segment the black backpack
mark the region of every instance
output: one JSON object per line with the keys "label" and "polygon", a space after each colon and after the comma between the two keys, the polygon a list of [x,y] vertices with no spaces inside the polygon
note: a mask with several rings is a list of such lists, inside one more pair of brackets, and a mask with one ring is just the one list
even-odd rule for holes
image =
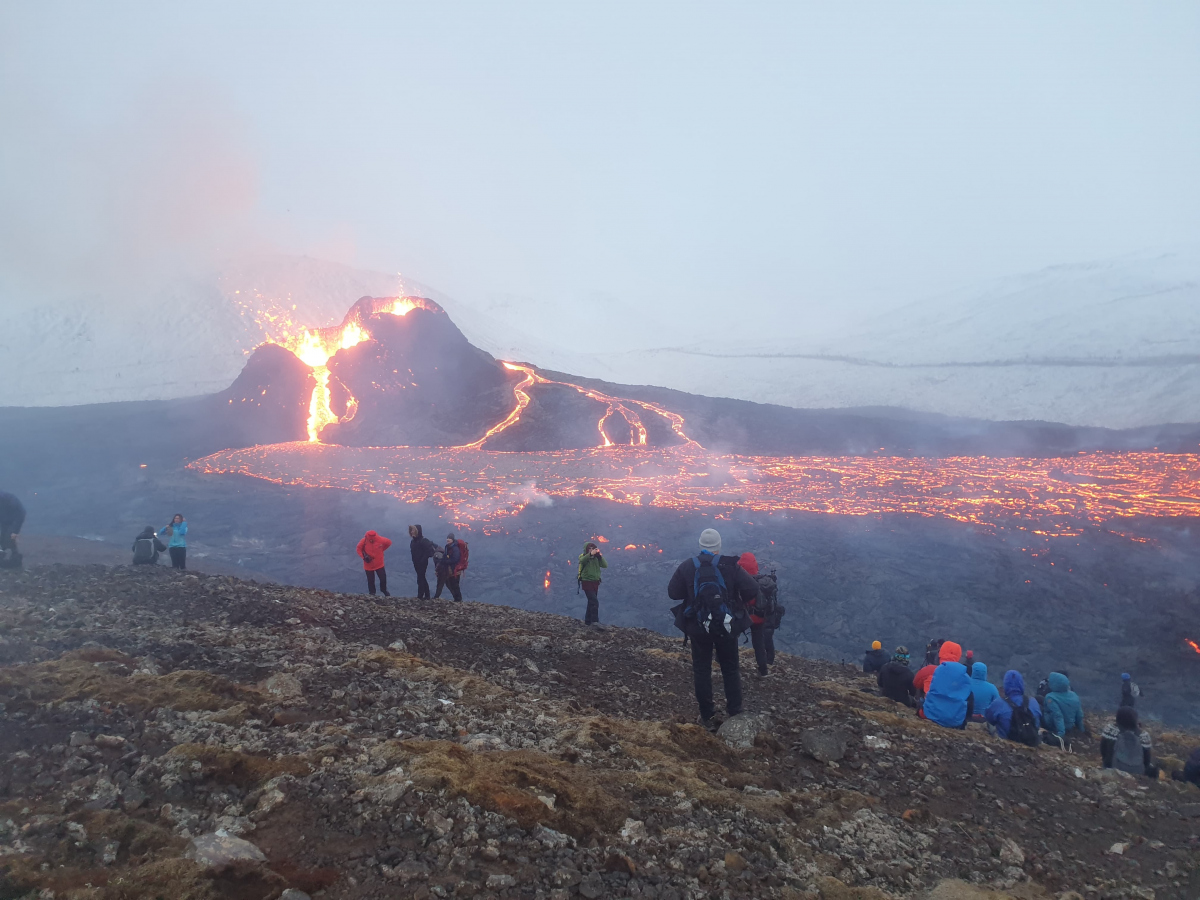
{"label": "black backpack", "polygon": [[776,629],[780,627],[782,617],[786,611],[785,607],[778,602],[778,586],[776,570],[772,569],[770,573],[760,574],[755,577],[759,590],[759,596],[755,604],[755,614],[762,618],[766,627]]}
{"label": "black backpack", "polygon": [[155,558],[155,537],[140,537],[135,540],[133,551],[133,562],[140,564],[153,562]]}
{"label": "black backpack", "polygon": [[1004,700],[1012,710],[1008,736],[1010,740],[1031,746],[1039,746],[1039,729],[1033,714],[1029,707],[1029,699],[1025,697],[1022,705],[1016,706],[1009,699]]}

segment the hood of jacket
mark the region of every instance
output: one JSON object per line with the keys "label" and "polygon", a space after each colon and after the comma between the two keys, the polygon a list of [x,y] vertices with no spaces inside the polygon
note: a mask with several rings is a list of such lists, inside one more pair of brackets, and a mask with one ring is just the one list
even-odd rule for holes
{"label": "hood of jacket", "polygon": [[759,567],[755,555],[749,552],[745,552],[738,558],[738,565],[750,575],[755,576],[759,573]]}
{"label": "hood of jacket", "polygon": [[978,681],[987,681],[987,676],[988,672],[986,664],[979,662],[975,662],[972,669],[971,676],[972,679]]}
{"label": "hood of jacket", "polygon": [[413,538],[413,540],[421,541],[424,537],[423,533],[423,529],[421,525],[415,523],[414,527],[416,531],[416,534]]}
{"label": "hood of jacket", "polygon": [[143,530],[138,536],[139,538],[152,537],[156,535],[155,529],[151,526],[146,526]]}
{"label": "hood of jacket", "polygon": [[373,530],[370,530],[365,533],[365,537],[370,540],[374,540],[378,537],[377,532]]}
{"label": "hood of jacket", "polygon": [[1004,694],[1011,699],[1015,695],[1024,695],[1025,687],[1023,676],[1017,670],[1007,670],[1004,676],[1003,683]]}
{"label": "hood of jacket", "polygon": [[939,663],[952,662],[957,663],[961,660],[962,654],[962,649],[960,645],[951,641],[945,641],[939,650]]}
{"label": "hood of jacket", "polygon": [[1051,672],[1048,678],[1048,684],[1051,692],[1055,692],[1064,693],[1070,690],[1069,678],[1061,673],[1055,672]]}

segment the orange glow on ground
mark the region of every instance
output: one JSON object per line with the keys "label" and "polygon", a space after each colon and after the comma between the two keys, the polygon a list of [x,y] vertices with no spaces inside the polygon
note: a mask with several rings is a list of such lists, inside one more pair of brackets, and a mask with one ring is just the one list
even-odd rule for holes
{"label": "orange glow on ground", "polygon": [[205,474],[240,474],[288,485],[339,488],[389,494],[407,502],[438,504],[461,522],[500,522],[528,504],[529,484],[552,497],[606,499],[619,503],[717,515],[733,510],[745,512],[795,511],[850,515],[902,514],[944,518],[989,529],[1008,528],[1043,537],[1078,536],[1086,528],[1115,522],[1126,532],[1133,517],[1190,517],[1200,514],[1200,455],[1156,453],[1089,453],[1054,459],[1019,458],[767,457],[709,455],[695,445],[660,448],[622,447],[583,450],[504,453],[471,448],[360,448],[292,443],[223,451],[192,463],[190,467]]}

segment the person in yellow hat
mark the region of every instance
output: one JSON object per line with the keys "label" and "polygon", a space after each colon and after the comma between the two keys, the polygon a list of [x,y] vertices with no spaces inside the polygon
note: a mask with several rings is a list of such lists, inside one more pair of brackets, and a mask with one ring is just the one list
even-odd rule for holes
{"label": "person in yellow hat", "polygon": [[869,674],[875,674],[886,664],[890,661],[891,655],[886,651],[882,649],[881,641],[877,640],[872,643],[871,648],[865,653],[863,664],[863,672]]}

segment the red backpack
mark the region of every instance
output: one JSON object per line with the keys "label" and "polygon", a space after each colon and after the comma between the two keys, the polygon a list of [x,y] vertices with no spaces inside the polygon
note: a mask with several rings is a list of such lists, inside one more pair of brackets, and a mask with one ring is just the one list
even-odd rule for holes
{"label": "red backpack", "polygon": [[459,538],[455,542],[459,549],[461,554],[460,561],[455,570],[455,575],[465,571],[468,566],[469,550],[467,543]]}

